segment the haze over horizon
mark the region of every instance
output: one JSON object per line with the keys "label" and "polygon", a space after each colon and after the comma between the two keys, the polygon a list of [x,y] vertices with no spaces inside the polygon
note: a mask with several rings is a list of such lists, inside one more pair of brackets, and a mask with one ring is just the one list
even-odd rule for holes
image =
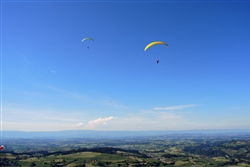
{"label": "haze over horizon", "polygon": [[[243,1],[199,2],[177,1],[153,2],[95,1],[91,2],[83,1],[22,1],[2,0],[1,49],[2,97],[1,101],[2,115],[2,130],[39,131],[84,130],[132,130],[136,131],[145,130],[241,129],[250,129],[250,64],[250,21],[250,2]],[[151,41],[165,41],[170,47],[160,45],[154,46],[144,52],[144,47]],[[86,36],[95,40],[81,42]],[[160,60],[157,65],[156,59]]]}

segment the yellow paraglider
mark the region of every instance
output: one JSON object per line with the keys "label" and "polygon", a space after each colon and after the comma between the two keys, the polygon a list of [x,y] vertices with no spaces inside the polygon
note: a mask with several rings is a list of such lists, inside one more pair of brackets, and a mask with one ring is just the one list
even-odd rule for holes
{"label": "yellow paraglider", "polygon": [[83,38],[82,41],[83,42],[86,40],[90,40],[95,41],[91,38]]}
{"label": "yellow paraglider", "polygon": [[152,46],[159,44],[162,44],[167,46],[169,45],[164,42],[160,41],[155,41],[150,43],[144,48],[144,52],[145,51]]}

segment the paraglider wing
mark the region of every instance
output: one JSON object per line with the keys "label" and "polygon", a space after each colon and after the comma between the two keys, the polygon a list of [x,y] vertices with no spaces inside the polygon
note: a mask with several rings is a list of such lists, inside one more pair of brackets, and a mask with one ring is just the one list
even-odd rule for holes
{"label": "paraglider wing", "polygon": [[87,40],[90,40],[95,41],[91,38],[83,38],[82,41],[83,42]]}
{"label": "paraglider wing", "polygon": [[0,149],[1,151],[4,147],[2,144],[0,147]]}
{"label": "paraglider wing", "polygon": [[150,43],[144,48],[144,52],[145,51],[152,46],[159,44],[162,44],[167,46],[169,45],[164,42],[160,41],[155,41]]}

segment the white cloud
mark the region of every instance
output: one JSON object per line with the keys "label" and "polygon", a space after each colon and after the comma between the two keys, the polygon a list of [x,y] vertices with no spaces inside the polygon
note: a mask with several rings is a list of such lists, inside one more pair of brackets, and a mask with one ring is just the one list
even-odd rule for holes
{"label": "white cloud", "polygon": [[156,107],[152,109],[154,110],[159,110],[170,111],[179,110],[192,107],[201,106],[198,104],[189,104],[187,105],[181,105],[175,106],[161,107]]}
{"label": "white cloud", "polygon": [[111,122],[111,120],[115,118],[112,116],[104,118],[100,118],[88,121],[88,122],[89,123],[85,124],[82,122],[81,122],[71,125],[69,129],[82,129],[83,131],[83,129],[87,130],[85,129],[92,130],[99,130],[103,128],[104,126],[106,129],[106,126],[110,120]]}
{"label": "white cloud", "polygon": [[111,116],[110,117],[104,118],[100,118],[93,120],[89,121],[86,127],[86,129],[94,129],[99,126],[102,125],[106,125],[108,121],[110,121],[115,117]]}
{"label": "white cloud", "polygon": [[83,123],[81,122],[78,123],[70,126],[75,127],[82,127],[83,125]]}

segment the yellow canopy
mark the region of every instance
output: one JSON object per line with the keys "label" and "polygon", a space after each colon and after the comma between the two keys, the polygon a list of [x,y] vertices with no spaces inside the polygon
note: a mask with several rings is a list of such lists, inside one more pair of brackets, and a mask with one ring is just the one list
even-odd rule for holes
{"label": "yellow canopy", "polygon": [[144,48],[144,52],[145,51],[152,46],[159,44],[162,44],[167,46],[169,45],[164,42],[160,41],[155,41],[150,43]]}

